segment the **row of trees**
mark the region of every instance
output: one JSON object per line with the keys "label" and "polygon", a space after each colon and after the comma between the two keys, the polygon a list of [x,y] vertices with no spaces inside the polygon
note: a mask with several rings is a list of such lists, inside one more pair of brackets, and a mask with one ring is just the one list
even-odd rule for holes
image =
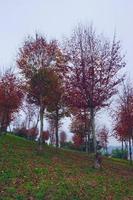
{"label": "row of trees", "polygon": [[[39,133],[40,149],[42,141],[44,129],[44,116],[49,122],[51,131],[55,133],[56,146],[59,147],[59,128],[61,125],[61,120],[66,116],[72,117],[72,121],[71,130],[74,134],[74,141],[76,141],[80,138],[80,142],[84,141],[86,150],[89,151],[91,143],[93,152],[97,152],[97,143],[95,129],[95,118],[96,114],[100,109],[109,105],[112,96],[116,94],[118,90],[118,86],[122,81],[124,77],[120,71],[125,65],[121,51],[120,42],[115,40],[115,36],[112,42],[105,38],[101,35],[97,35],[92,26],[86,26],[80,25],[75,28],[70,37],[66,39],[61,47],[56,40],[48,41],[43,36],[36,34],[35,38],[29,37],[24,41],[23,45],[19,50],[17,60],[17,67],[18,67],[21,79],[20,86],[15,85],[20,89],[20,94],[14,93],[14,96],[9,98],[11,102],[15,95],[19,98],[17,106],[11,113],[17,112],[23,99],[30,105],[34,105],[37,109],[39,114],[36,118],[36,125],[33,126],[37,128],[40,121],[40,131]],[[10,115],[9,106],[7,106],[8,119]],[[6,129],[12,119],[10,116],[10,121],[6,125]],[[100,132],[106,132],[104,129]],[[4,97],[0,96],[1,100]],[[16,88],[13,85],[12,88]]]}

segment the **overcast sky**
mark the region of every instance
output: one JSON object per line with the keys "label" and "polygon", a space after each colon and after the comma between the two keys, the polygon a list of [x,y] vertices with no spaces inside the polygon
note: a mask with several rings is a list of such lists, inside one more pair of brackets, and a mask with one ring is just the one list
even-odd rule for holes
{"label": "overcast sky", "polygon": [[[33,35],[37,31],[46,35],[50,38],[55,38],[61,40],[63,36],[69,36],[73,27],[79,22],[88,23],[93,23],[96,30],[99,33],[103,32],[105,36],[111,39],[113,37],[114,31],[117,33],[117,38],[121,40],[123,51],[126,55],[126,60],[127,64],[126,69],[132,80],[133,76],[132,61],[133,45],[133,0],[0,0],[0,68],[7,67],[15,65],[15,60],[17,53],[18,49],[21,45],[24,39],[28,34]],[[112,139],[110,144],[117,143]],[[99,119],[104,121],[105,117],[103,116]]]}

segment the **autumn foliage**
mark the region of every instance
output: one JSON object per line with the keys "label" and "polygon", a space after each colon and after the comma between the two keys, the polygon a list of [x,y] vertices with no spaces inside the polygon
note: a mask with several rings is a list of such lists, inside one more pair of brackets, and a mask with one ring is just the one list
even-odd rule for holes
{"label": "autumn foliage", "polygon": [[[35,38],[30,37],[25,41],[23,46],[19,51],[17,62],[17,64],[21,72],[25,79],[26,91],[28,95],[29,103],[34,104],[32,103],[36,104],[39,108],[40,112],[40,143],[41,145],[43,134],[43,125],[44,115],[49,106],[51,107],[51,105],[56,105],[56,103],[57,97],[60,95],[55,95],[57,91],[59,88],[60,81],[64,81],[67,71],[68,71],[66,66],[67,60],[67,58],[62,52],[58,45],[57,41],[53,40],[49,42],[45,38],[40,35],[36,34]],[[58,103],[60,101],[59,97],[58,99]],[[57,147],[58,145],[58,141],[57,142]],[[56,106],[56,110],[57,110],[57,106]],[[57,132],[56,135],[58,134]],[[58,140],[58,136],[57,139]]]}
{"label": "autumn foliage", "polygon": [[48,131],[43,131],[42,137],[43,139],[44,144],[46,140],[47,141],[49,138],[49,131],[47,130]]}
{"label": "autumn foliage", "polygon": [[[10,94],[10,99],[13,92],[17,96],[9,103],[12,104],[12,111],[8,110],[8,117],[1,112],[1,124],[2,129],[6,129],[9,124],[12,120],[14,115],[20,107],[22,99],[22,88],[25,97],[24,101],[28,103],[25,114],[27,115],[25,119],[26,129],[30,130],[33,126],[40,131],[38,132],[40,148],[43,141],[50,139],[50,143],[51,143],[59,147],[59,133],[63,117],[72,117],[71,131],[75,134],[73,140],[76,145],[84,144],[87,152],[91,148],[96,154],[98,142],[96,138],[95,127],[95,118],[98,111],[102,108],[110,105],[112,96],[117,94],[119,84],[123,81],[124,76],[121,70],[125,66],[124,57],[121,52],[121,46],[119,41],[114,37],[112,41],[96,33],[92,26],[85,26],[80,23],[73,31],[69,38],[66,38],[62,46],[60,46],[57,40],[47,40],[44,36],[37,34],[33,37],[28,36],[19,49],[16,62],[23,82],[20,88],[18,84],[15,89],[11,80],[7,81],[10,82],[9,90],[13,89]],[[48,121],[51,130],[45,134],[44,119]],[[1,85],[0,93],[2,101],[7,103],[8,101],[2,93],[2,87]],[[105,135],[101,137],[100,140],[106,140]],[[8,79],[8,74],[3,79]],[[35,113],[34,108],[39,113]],[[20,90],[16,91],[18,87]],[[27,105],[24,102],[23,105]],[[103,130],[101,132],[107,132]]]}
{"label": "autumn foliage", "polygon": [[7,71],[5,74],[0,77],[0,131],[6,131],[8,126],[14,118],[16,113],[18,112],[22,103],[23,94],[22,89],[20,83],[20,82],[16,77],[11,71]]}
{"label": "autumn foliage", "polygon": [[81,135],[77,134],[74,134],[72,138],[73,142],[76,147],[79,147],[82,143],[83,145],[83,137],[82,139]]}
{"label": "autumn foliage", "polygon": [[118,105],[114,113],[114,116],[113,116],[115,120],[114,123],[114,134],[117,139],[122,142],[122,151],[124,148],[124,142],[125,144],[125,150],[129,150],[126,148],[130,148],[129,149],[130,162],[132,159],[132,154],[133,130],[133,89],[130,83],[129,83],[125,85],[124,83],[123,87],[122,92],[119,96],[119,100]]}
{"label": "autumn foliage", "polygon": [[90,114],[90,129],[93,136],[94,149],[95,153],[97,148],[96,142],[95,127],[95,116],[98,110],[110,104],[110,99],[113,95],[117,93],[117,89],[119,84],[123,79],[123,75],[120,75],[120,70],[125,66],[125,62],[123,61],[123,57],[121,54],[121,49],[120,42],[115,40],[115,36],[112,42],[99,35],[97,35],[92,26],[86,26],[80,25],[75,28],[71,36],[65,43],[65,51],[69,55],[70,59],[70,64],[71,72],[67,86],[68,94],[68,99],[71,105],[79,109],[87,109]]}

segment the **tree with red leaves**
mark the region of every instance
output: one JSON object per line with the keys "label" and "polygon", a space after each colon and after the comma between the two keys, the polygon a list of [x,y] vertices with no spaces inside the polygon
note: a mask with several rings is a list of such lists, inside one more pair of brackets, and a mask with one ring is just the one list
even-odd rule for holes
{"label": "tree with red leaves", "polygon": [[37,137],[38,133],[38,129],[35,127],[31,127],[33,128],[27,129],[27,138],[31,140],[35,140]]}
{"label": "tree with red leaves", "polygon": [[15,114],[16,113],[18,112],[22,103],[23,95],[23,94],[20,82],[13,73],[9,70],[10,71],[5,72],[5,74],[0,77],[0,132],[6,132],[9,125],[14,118]]}
{"label": "tree with red leaves", "polygon": [[64,54],[63,56],[61,49],[60,49],[56,40],[53,40],[49,42],[46,39],[46,38],[38,34],[37,33],[35,38],[31,37],[29,37],[24,41],[24,45],[19,49],[18,59],[17,60],[17,64],[23,75],[27,80],[30,80],[35,73],[40,69],[45,68],[50,68],[54,70],[60,77],[60,78],[64,78],[65,75],[68,69],[63,66],[67,63],[68,59]]}
{"label": "tree with red leaves", "polygon": [[60,134],[60,146],[62,147],[65,143],[67,139],[67,136],[65,131],[61,131]]}
{"label": "tree with red leaves", "polygon": [[76,147],[80,147],[81,143],[82,145],[84,141],[83,140],[83,139],[80,134],[74,134],[72,138],[73,142]]}
{"label": "tree with red leaves", "polygon": [[94,150],[95,153],[97,149],[95,131],[95,116],[98,110],[110,104],[109,100],[112,96],[117,93],[118,84],[123,80],[123,76],[119,73],[121,69],[125,66],[125,62],[123,62],[123,56],[121,56],[121,51],[120,42],[117,42],[114,38],[112,43],[108,40],[103,37],[104,36],[97,35],[91,26],[87,26],[79,25],[73,32],[70,39],[67,40],[65,44],[65,50],[70,58],[71,66],[71,72],[67,86],[69,101],[72,105],[80,109],[83,108],[87,109],[90,114],[90,131],[93,136]]}
{"label": "tree with red leaves", "polygon": [[49,140],[49,131],[47,130],[48,131],[43,131],[42,138],[44,144],[45,142],[45,141]]}
{"label": "tree with red leaves", "polygon": [[63,55],[61,50],[58,46],[57,42],[53,41],[47,42],[45,38],[36,34],[36,38],[29,38],[25,42],[23,46],[19,51],[19,53],[17,61],[18,66],[21,71],[22,75],[24,75],[26,82],[26,87],[28,95],[29,101],[31,103],[35,103],[40,109],[40,148],[42,143],[43,123],[44,113],[47,108],[48,104],[53,101],[55,94],[54,89],[60,78],[63,82],[63,80],[67,71],[67,69],[65,65],[67,61],[66,56]]}
{"label": "tree with red leaves", "polygon": [[51,101],[52,103],[54,96],[54,89],[56,84],[58,84],[58,78],[53,70],[49,69],[40,69],[31,79],[28,83],[29,84],[28,89],[28,95],[27,95],[29,103],[32,103],[38,106],[39,106],[40,110],[40,144],[41,142],[41,134],[43,131],[43,125],[44,113]]}
{"label": "tree with red leaves", "polygon": [[[132,163],[132,156],[133,132],[133,88],[130,86],[132,85],[128,83],[126,86],[125,84],[122,91],[122,95],[119,96],[119,104],[117,110],[115,111],[114,118],[115,119],[114,132],[115,135],[118,140],[122,141],[122,147],[123,145],[123,141],[128,142],[129,150],[130,163]],[[123,147],[122,148],[123,150]]]}

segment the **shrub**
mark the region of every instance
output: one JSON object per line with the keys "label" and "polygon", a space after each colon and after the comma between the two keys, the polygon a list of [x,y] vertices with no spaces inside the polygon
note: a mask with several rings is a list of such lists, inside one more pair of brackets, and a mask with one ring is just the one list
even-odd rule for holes
{"label": "shrub", "polygon": [[127,152],[128,151],[119,149],[115,149],[113,150],[112,151],[112,157],[117,158],[126,159],[127,157]]}
{"label": "shrub", "polygon": [[18,128],[14,129],[15,136],[16,135],[22,137],[27,138],[28,130],[24,127],[20,127],[22,128]]}

